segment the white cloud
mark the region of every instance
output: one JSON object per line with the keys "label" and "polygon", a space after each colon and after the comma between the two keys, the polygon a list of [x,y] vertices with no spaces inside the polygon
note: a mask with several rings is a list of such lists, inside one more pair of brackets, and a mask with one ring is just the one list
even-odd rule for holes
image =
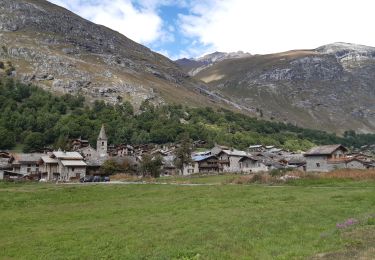
{"label": "white cloud", "polygon": [[375,22],[373,11],[375,7],[375,1],[371,0],[241,0],[207,0],[205,1],[197,1],[191,10],[191,15],[180,15],[181,30],[189,37],[197,37],[202,44],[211,45],[218,51],[234,51],[241,50],[253,53],[267,53],[283,51],[292,49],[313,48],[329,43],[340,41],[356,43],[375,46],[375,38],[373,34],[372,26]]}
{"label": "white cloud", "polygon": [[134,6],[130,0],[93,0],[89,1],[79,0],[49,0],[58,5],[62,6],[95,23],[103,25],[121,33],[133,40],[140,43],[148,44],[158,40],[166,41],[174,39],[169,34],[163,31],[163,21],[155,9],[159,2],[155,0],[145,0],[139,1],[140,6],[138,7]]}

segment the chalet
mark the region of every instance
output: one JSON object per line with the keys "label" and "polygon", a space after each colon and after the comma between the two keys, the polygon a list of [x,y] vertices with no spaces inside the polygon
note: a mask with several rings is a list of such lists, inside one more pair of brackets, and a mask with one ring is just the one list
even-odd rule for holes
{"label": "chalet", "polygon": [[220,165],[221,165],[220,170],[224,172],[239,172],[241,171],[239,162],[242,157],[247,156],[247,152],[231,149],[233,150],[223,150],[216,155],[219,161]]}
{"label": "chalet", "polygon": [[315,147],[306,152],[304,155],[306,159],[306,171],[311,172],[328,172],[338,168],[346,168],[346,162],[349,158],[347,156],[348,149],[338,143],[337,145],[328,145]]}
{"label": "chalet", "polygon": [[258,172],[267,171],[268,169],[268,167],[260,160],[250,156],[244,156],[239,160],[239,164],[240,172],[245,173],[254,173]]}

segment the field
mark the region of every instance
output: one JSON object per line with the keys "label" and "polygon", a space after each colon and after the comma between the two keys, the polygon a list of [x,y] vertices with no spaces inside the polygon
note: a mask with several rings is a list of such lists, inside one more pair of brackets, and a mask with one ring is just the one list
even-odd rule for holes
{"label": "field", "polygon": [[[330,259],[351,259],[356,258],[371,259],[375,252],[375,182],[367,181],[342,181],[336,186],[333,182],[313,183],[296,182],[292,185],[271,186],[267,185],[240,185],[220,184],[221,181],[227,182],[228,176],[215,176],[210,183],[210,177],[195,178],[193,182],[202,184],[197,186],[161,184],[102,184],[92,185],[18,184],[0,183],[0,259],[185,259],[303,259],[307,258]],[[345,226],[340,225],[352,218],[356,219]]]}

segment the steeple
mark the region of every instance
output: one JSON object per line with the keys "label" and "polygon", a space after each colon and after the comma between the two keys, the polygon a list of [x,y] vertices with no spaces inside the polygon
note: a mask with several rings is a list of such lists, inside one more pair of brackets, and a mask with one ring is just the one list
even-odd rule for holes
{"label": "steeple", "polygon": [[105,130],[104,124],[102,124],[100,132],[98,138],[98,140],[108,140]]}
{"label": "steeple", "polygon": [[97,152],[98,152],[100,156],[105,157],[103,156],[107,156],[107,151],[108,139],[105,130],[104,123],[101,127],[101,128],[97,141]]}

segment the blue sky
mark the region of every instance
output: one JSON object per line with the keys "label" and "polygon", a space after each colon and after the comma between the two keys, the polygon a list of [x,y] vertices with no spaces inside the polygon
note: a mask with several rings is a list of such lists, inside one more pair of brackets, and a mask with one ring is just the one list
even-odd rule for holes
{"label": "blue sky", "polygon": [[173,59],[185,57],[198,57],[210,52],[219,51],[229,52],[242,51],[258,54],[274,53],[294,49],[312,49],[328,43],[339,42],[347,42],[375,46],[372,27],[375,22],[373,12],[375,5],[374,0],[223,0],[56,0],[49,1],[64,7],[91,21],[109,27],[142,44]]}

